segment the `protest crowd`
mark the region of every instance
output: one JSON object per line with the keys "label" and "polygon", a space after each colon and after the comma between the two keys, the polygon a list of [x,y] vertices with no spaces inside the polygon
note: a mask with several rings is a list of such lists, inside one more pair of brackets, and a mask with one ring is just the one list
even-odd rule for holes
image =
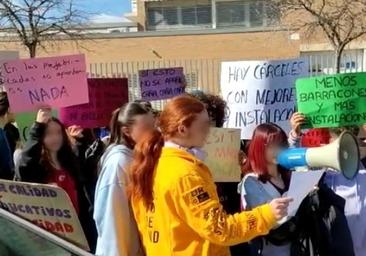
{"label": "protest crowd", "polygon": [[[267,100],[263,98],[266,92],[254,94],[253,101],[269,108],[258,108],[255,118],[235,95],[244,95],[223,85],[222,95],[214,95],[199,90],[185,91],[183,68],[162,72],[140,72],[141,85],[149,88],[139,100],[128,100],[128,79],[88,79],[85,72],[67,72],[67,68],[58,66],[54,84],[60,88],[57,92],[48,86],[47,81],[34,77],[39,83],[33,89],[30,81],[21,81],[14,76],[29,77],[32,71],[9,71],[5,76],[4,89],[0,94],[0,206],[4,210],[20,216],[98,256],[166,256],[171,255],[194,256],[366,256],[366,153],[364,149],[363,124],[365,113],[357,113],[357,104],[349,104],[338,114],[345,115],[350,111],[359,116],[358,121],[338,119],[323,122],[315,116],[316,110],[323,111],[318,115],[336,115],[329,106],[317,105],[306,96],[310,89],[300,91],[307,79],[303,62],[289,62],[285,65],[273,63],[274,66],[297,66],[300,72],[280,72],[279,77],[293,76],[292,87],[295,80],[300,102],[309,105],[288,107],[284,102],[295,101],[295,90],[287,89],[286,100]],[[281,152],[304,149],[309,150],[326,146],[316,160],[325,160],[323,165],[299,164],[292,168],[279,161]],[[356,160],[357,170],[352,176],[346,174],[350,165],[341,163],[335,168],[341,156],[327,152],[334,147],[348,154],[348,144],[338,144],[346,133],[353,139],[358,150],[349,157]],[[151,76],[166,78],[167,89],[153,90]],[[64,236],[76,232],[77,225],[70,224],[72,219],[81,225],[79,236],[85,236],[85,243]],[[167,99],[162,109],[154,109],[151,101]],[[37,198],[46,198],[51,206],[35,204]],[[73,75],[79,79],[73,86],[65,85]],[[333,92],[334,97],[342,102],[347,95]],[[261,79],[278,79],[261,71]],[[38,65],[50,73],[50,77],[54,74],[49,65]],[[16,63],[27,60],[16,60],[3,65],[17,67]],[[22,124],[25,111],[30,123]],[[351,80],[355,87],[358,83],[356,75]],[[17,197],[26,197],[25,203],[18,201]],[[50,63],[55,59],[38,59]],[[228,83],[236,83],[238,78],[234,78]],[[324,104],[322,99],[313,99],[320,103]],[[61,192],[66,196],[58,199]],[[340,103],[336,103],[336,108],[341,108]],[[314,159],[306,159],[307,164]]]}

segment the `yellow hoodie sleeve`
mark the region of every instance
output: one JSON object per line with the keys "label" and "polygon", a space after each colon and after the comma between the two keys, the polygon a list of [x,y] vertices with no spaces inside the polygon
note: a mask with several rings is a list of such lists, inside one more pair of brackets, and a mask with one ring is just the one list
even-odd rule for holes
{"label": "yellow hoodie sleeve", "polygon": [[176,185],[172,187],[176,211],[185,222],[203,238],[208,240],[213,243],[223,246],[229,246],[249,241],[258,236],[267,234],[276,222],[275,218],[268,204],[256,208],[251,211],[242,212],[237,214],[231,215],[226,214],[222,206],[219,201],[215,184],[211,181],[204,180],[200,175],[189,175],[180,179]]}

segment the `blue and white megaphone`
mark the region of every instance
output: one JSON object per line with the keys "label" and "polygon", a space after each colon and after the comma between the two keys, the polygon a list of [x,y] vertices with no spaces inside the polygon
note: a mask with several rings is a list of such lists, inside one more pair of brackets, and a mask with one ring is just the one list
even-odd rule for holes
{"label": "blue and white megaphone", "polygon": [[328,145],[315,148],[293,148],[282,151],[277,158],[278,164],[287,169],[292,169],[296,167],[302,167],[306,166],[314,168],[319,168],[328,167],[340,172],[348,179],[354,178],[357,174],[359,169],[360,153],[357,140],[350,132],[343,132],[337,140]]}

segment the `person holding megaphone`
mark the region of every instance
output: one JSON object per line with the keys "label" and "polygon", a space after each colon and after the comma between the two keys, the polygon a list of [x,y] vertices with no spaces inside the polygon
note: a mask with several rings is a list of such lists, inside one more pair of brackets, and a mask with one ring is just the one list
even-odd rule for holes
{"label": "person holding megaphone", "polygon": [[[283,256],[314,255],[324,256],[328,255],[335,256],[350,256],[354,255],[352,241],[343,209],[344,200],[327,187],[322,184],[318,184],[318,187],[304,199],[295,216],[286,218],[282,220],[280,225],[264,237],[256,239],[252,241],[253,255],[272,256],[270,255]],[[258,126],[255,130],[249,146],[247,163],[244,169],[245,175],[239,187],[242,198],[242,204],[244,209],[248,210],[261,205],[274,198],[285,196],[290,184],[291,176],[291,170],[284,167],[279,164],[279,155],[288,150],[289,147],[287,135],[278,125],[270,123],[266,123]],[[298,118],[297,122],[302,119]]]}
{"label": "person holding megaphone", "polygon": [[[291,173],[277,164],[276,155],[282,150],[288,148],[287,135],[277,124],[266,123],[260,125],[255,129],[248,151],[248,158],[244,167],[244,171],[245,175],[242,181],[239,185],[242,200],[241,200],[243,209],[249,210],[264,204],[275,198],[279,198],[285,195],[289,187]],[[260,237],[252,242],[253,251],[260,251],[260,255],[267,256],[273,255],[280,256],[290,256],[290,244],[277,246]]]}
{"label": "person holding megaphone", "polygon": [[[341,172],[337,172],[332,169],[328,168],[323,181],[338,195],[345,199],[344,211],[352,237],[354,248],[355,256],[366,256],[366,177],[366,157],[364,143],[359,140],[360,150],[360,159],[358,171],[353,177],[345,177],[348,175],[343,175],[349,170],[338,170]],[[291,119],[292,131],[290,132],[289,141],[292,146],[299,146],[303,134],[301,132],[301,125],[304,121],[304,116],[299,113],[295,113]],[[328,129],[330,139],[329,142],[333,142],[339,139],[340,136],[346,132],[352,133],[356,138],[360,129],[356,126],[348,126],[350,127],[336,128],[332,128]],[[320,141],[319,137],[312,140],[316,140]]]}

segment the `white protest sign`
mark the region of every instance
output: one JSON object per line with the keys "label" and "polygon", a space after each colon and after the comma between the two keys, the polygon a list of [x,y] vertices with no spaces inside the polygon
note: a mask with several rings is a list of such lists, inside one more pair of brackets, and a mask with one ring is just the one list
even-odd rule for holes
{"label": "white protest sign", "polygon": [[66,192],[61,188],[54,186],[11,181],[5,180],[0,180],[0,207],[12,213],[28,220],[44,229],[61,237],[75,244],[84,249],[89,250],[89,247],[81,226],[76,212]]}
{"label": "white protest sign", "polygon": [[240,140],[240,129],[211,128],[210,133],[208,137],[207,142],[203,149],[207,153],[207,157],[205,160],[206,165],[208,166],[213,176],[215,182],[236,182],[240,180],[240,167],[239,162]]}
{"label": "white protest sign", "polygon": [[289,60],[265,61],[247,61],[223,62],[221,69],[221,90],[223,97],[227,102],[229,110],[229,117],[224,127],[231,128],[241,128],[241,139],[251,139],[253,131],[259,124],[270,122],[275,123],[282,127],[285,131],[289,131],[289,119],[294,112],[296,102],[295,83],[296,79],[309,76],[309,67],[308,62],[304,59],[293,59]]}

